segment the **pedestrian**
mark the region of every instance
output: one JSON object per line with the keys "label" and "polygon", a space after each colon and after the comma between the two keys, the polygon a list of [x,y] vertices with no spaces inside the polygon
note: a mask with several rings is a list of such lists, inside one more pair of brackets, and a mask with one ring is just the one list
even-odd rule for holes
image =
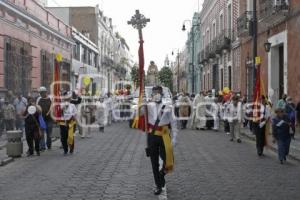
{"label": "pedestrian", "polygon": [[228,109],[228,116],[227,116],[230,127],[230,131],[231,137],[230,141],[234,141],[235,138],[239,144],[240,142],[241,144],[240,133],[241,124],[242,114],[242,106],[240,101],[239,103],[239,98],[236,96],[234,96],[232,100],[232,104],[231,102]]}
{"label": "pedestrian", "polygon": [[205,108],[203,92],[199,92],[201,93],[197,94],[193,102],[193,110],[194,110],[192,118],[192,128],[198,130],[205,130],[206,123],[205,112]]}
{"label": "pedestrian", "polygon": [[291,125],[291,138],[294,139],[295,139],[296,125],[296,106],[293,102],[293,101],[292,97],[287,97],[286,102],[285,111],[286,113],[289,118]]}
{"label": "pedestrian", "polygon": [[[151,161],[153,174],[156,186],[154,193],[156,195],[160,195],[165,187],[165,175],[173,170],[174,165],[173,148],[176,142],[177,131],[177,127],[175,118],[173,117],[172,108],[170,105],[166,105],[162,103],[163,90],[161,86],[157,86],[152,88],[152,102],[150,102],[143,107],[147,115],[148,122],[146,122],[147,126],[147,144],[146,153],[148,157],[150,157]],[[159,164],[159,158],[163,159],[163,165],[160,169]]]}
{"label": "pedestrian", "polygon": [[213,129],[214,125],[213,107],[214,103],[214,97],[212,96],[212,92],[211,90],[206,94],[209,94],[205,97],[206,109],[206,126],[207,130],[209,130]]}
{"label": "pedestrian", "polygon": [[15,99],[13,104],[14,104],[16,111],[16,116],[15,125],[17,130],[22,130],[23,132],[24,126],[24,120],[23,115],[27,107],[27,102],[28,102],[26,98],[21,95],[23,94],[19,93],[17,97]]}
{"label": "pedestrian", "polygon": [[231,103],[230,100],[227,100],[227,102],[224,98],[222,108],[222,113],[224,125],[224,132],[228,135],[230,135],[230,127],[228,119],[229,115],[229,107]]}
{"label": "pedestrian", "polygon": [[96,114],[97,123],[99,127],[99,130],[100,132],[104,132],[104,128],[107,123],[107,116],[108,110],[107,106],[104,101],[104,97],[100,97],[99,100],[98,105],[97,103]]}
{"label": "pedestrian", "polygon": [[187,93],[184,93],[182,97],[180,98],[179,103],[179,115],[181,119],[181,129],[186,129],[187,127],[188,119],[190,115],[190,111],[191,103]]}
{"label": "pedestrian", "polygon": [[13,130],[14,130],[15,126],[15,120],[16,114],[15,107],[11,104],[7,98],[5,98],[3,108],[3,120],[6,131]]}
{"label": "pedestrian", "polygon": [[61,142],[63,147],[64,153],[65,156],[66,154],[67,156],[68,150],[71,155],[74,151],[74,135],[76,123],[76,119],[77,109],[75,105],[69,102],[71,101],[70,92],[65,92],[64,95],[64,101],[62,105],[62,122],[60,122],[60,126]]}
{"label": "pedestrian", "polygon": [[263,96],[262,96],[259,102],[254,104],[253,107],[253,115],[252,113],[253,119],[252,118],[253,124],[253,132],[256,137],[256,144],[257,152],[258,156],[263,156],[264,146],[266,146],[267,139],[266,138],[268,134],[267,135],[267,131],[269,134],[268,126],[271,116],[271,109],[268,104],[268,100]]}
{"label": "pedestrian", "polygon": [[214,123],[213,130],[217,132],[218,130],[219,132],[220,116],[220,111],[221,107],[220,109],[221,105],[219,103],[219,99],[217,98],[215,98],[215,100],[213,104],[212,103],[212,108],[211,108],[213,116],[213,121],[214,119],[213,125]]}
{"label": "pedestrian", "polygon": [[40,145],[41,131],[39,121],[39,114],[41,114],[41,107],[37,105],[36,104],[35,100],[31,97],[29,97],[28,100],[28,104],[23,115],[25,119],[25,133],[26,139],[28,146],[27,156],[32,156],[34,153],[34,148],[38,157],[39,155],[40,157]]}
{"label": "pedestrian", "polygon": [[284,93],[282,97],[278,102],[276,108],[280,108],[284,110],[285,110],[286,105],[287,101],[286,103],[287,95],[285,94]]}
{"label": "pedestrian", "polygon": [[272,123],[273,135],[274,139],[273,142],[277,142],[278,148],[278,157],[281,164],[283,164],[284,161],[286,161],[286,157],[288,156],[289,152],[290,144],[291,140],[290,127],[290,122],[289,118],[285,113],[283,109],[279,108],[275,110],[276,116],[273,120]]}
{"label": "pedestrian", "polygon": [[[42,111],[42,116],[45,122],[46,126],[46,130],[42,132],[40,143],[40,150],[43,151],[46,149],[46,144],[49,151],[50,150],[52,145],[51,136],[52,138],[53,119],[52,121],[51,113],[52,101],[48,94],[46,87],[42,86],[39,89],[40,96],[37,100],[37,105],[39,105],[41,107]],[[45,131],[46,133],[46,143],[45,140]]]}

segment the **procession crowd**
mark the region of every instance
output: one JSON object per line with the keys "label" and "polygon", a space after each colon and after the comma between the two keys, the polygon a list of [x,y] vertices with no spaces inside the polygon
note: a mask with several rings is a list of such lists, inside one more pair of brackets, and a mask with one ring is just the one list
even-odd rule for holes
{"label": "procession crowd", "polygon": [[289,150],[291,139],[295,139],[296,127],[300,121],[300,101],[297,105],[293,102],[292,98],[285,95],[274,105],[264,96],[259,97],[256,102],[248,101],[245,95],[243,98],[239,93],[232,93],[213,95],[211,91],[207,92],[201,92],[195,96],[185,93],[181,93],[174,96],[175,110],[176,115],[180,120],[180,125],[182,129],[191,128],[189,129],[204,130],[209,130],[220,131],[220,124],[222,125],[226,134],[230,135],[230,141],[242,142],[241,137],[241,128],[249,129],[255,135],[257,152],[258,156],[262,156],[264,149],[268,142],[268,136],[270,135],[274,136],[272,142],[277,143],[278,147],[278,156],[281,164],[286,160]]}
{"label": "procession crowd", "polygon": [[[35,150],[38,156],[41,152],[51,148],[51,140],[53,127],[59,127],[62,146],[65,154],[74,152],[74,134],[79,134],[82,138],[91,136],[91,128],[96,127],[100,132],[104,132],[104,127],[114,122],[127,120],[131,117],[128,111],[130,102],[130,95],[126,96],[123,95],[117,96],[108,93],[97,98],[93,97],[88,98],[78,96],[74,91],[63,92],[63,97],[59,107],[61,111],[61,117],[56,119],[53,99],[48,93],[46,87],[39,87],[39,94],[36,98],[30,97],[26,98],[19,94],[18,96],[8,95],[5,99],[1,99],[0,124],[0,134],[12,130],[19,130],[23,131],[29,148],[26,155],[30,156],[33,155]],[[256,103],[250,102],[245,97],[241,97],[239,93],[228,93],[216,95],[210,92],[201,92],[196,95],[190,95],[186,93],[180,93],[173,96],[174,109],[174,113],[181,129],[209,130],[220,131],[220,127],[223,127],[226,134],[230,135],[230,141],[242,142],[241,137],[241,128],[249,128],[256,137],[257,154],[262,157],[264,148],[268,141],[267,140],[268,135],[273,135],[273,142],[277,142],[279,151],[279,159],[281,163],[286,160],[289,150],[291,139],[293,139],[296,131],[296,126],[300,120],[300,102],[296,106],[291,97],[284,96],[274,105],[263,95]]]}

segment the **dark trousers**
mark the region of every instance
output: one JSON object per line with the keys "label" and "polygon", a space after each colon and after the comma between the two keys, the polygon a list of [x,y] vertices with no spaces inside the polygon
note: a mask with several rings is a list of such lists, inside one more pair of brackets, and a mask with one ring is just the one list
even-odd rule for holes
{"label": "dark trousers", "polygon": [[[67,141],[68,137],[68,128],[69,130],[68,126],[66,126],[60,125],[60,126],[61,142],[65,153],[67,153],[69,148]],[[73,145],[70,146],[70,152],[73,152],[74,150],[74,145],[75,141],[73,141]],[[75,126],[74,129],[75,131]]]}
{"label": "dark trousers", "polygon": [[181,124],[182,128],[181,126],[182,129],[186,129],[187,127],[188,120],[181,120]]}
{"label": "dark trousers", "polygon": [[264,147],[266,143],[265,138],[265,134],[266,128],[265,124],[263,127],[259,127],[259,123],[253,123],[253,128],[252,126],[255,135],[256,137],[256,144],[257,152],[260,156],[263,153]]}
{"label": "dark trousers", "polygon": [[[166,158],[165,149],[163,141],[163,139],[161,136],[157,136],[152,134],[148,134],[147,143],[148,141],[148,147],[150,151],[150,156],[152,167],[153,174],[155,183],[158,189],[164,187],[165,183],[165,180],[164,175],[165,177],[164,169]],[[161,157],[163,161],[163,167],[161,171],[159,169],[159,157]]]}
{"label": "dark trousers", "polygon": [[287,139],[280,139],[277,141],[278,147],[278,152],[279,160],[281,160],[281,161],[286,159],[286,157],[289,153],[291,139],[289,138]]}
{"label": "dark trousers", "polygon": [[4,124],[5,124],[6,131],[13,130],[14,130],[14,120],[12,119],[10,120],[4,120]]}
{"label": "dark trousers", "polygon": [[230,126],[228,121],[226,120],[224,120],[224,132],[226,133],[230,133]]}
{"label": "dark trousers", "polygon": [[[28,130],[25,130],[27,145],[28,143],[29,153],[30,154],[32,155],[34,151],[34,148],[35,147],[36,152],[39,152],[40,150],[39,148],[40,138],[38,134],[38,130],[30,129],[26,129]],[[32,146],[34,145],[34,147]]]}

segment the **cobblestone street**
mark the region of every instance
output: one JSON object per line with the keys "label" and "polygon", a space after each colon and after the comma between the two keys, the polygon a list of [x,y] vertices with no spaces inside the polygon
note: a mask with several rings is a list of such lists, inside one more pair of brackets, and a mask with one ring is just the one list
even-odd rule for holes
{"label": "cobblestone street", "polygon": [[[21,158],[12,163],[0,168],[0,200],[25,199],[54,200],[73,199],[71,200],[83,199],[158,199],[152,192],[154,184],[151,168],[150,160],[146,158],[144,151],[145,143],[144,135],[128,127],[127,123],[120,123],[107,128],[104,134],[94,135],[90,138],[83,139],[77,138],[75,145],[75,155],[63,156],[59,141],[55,142],[53,150],[44,152],[40,157]],[[211,200],[228,199],[262,199],[266,200],[285,199],[299,199],[300,171],[299,163],[295,161],[289,161],[284,165],[280,165],[275,154],[270,151],[266,151],[266,156],[259,159],[256,155],[255,144],[245,141],[241,144],[231,143],[224,133],[192,131],[180,131],[175,152],[176,167],[174,173],[167,176],[167,193],[168,199],[207,199]]]}

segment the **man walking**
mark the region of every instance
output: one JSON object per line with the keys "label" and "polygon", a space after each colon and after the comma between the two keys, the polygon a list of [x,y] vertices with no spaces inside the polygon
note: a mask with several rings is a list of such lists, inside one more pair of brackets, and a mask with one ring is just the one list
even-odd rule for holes
{"label": "man walking", "polygon": [[234,98],[233,96],[232,102],[229,106],[228,120],[230,127],[230,131],[231,137],[230,141],[234,141],[235,138],[239,144],[240,142],[241,144],[240,133],[241,124],[242,114],[242,106],[240,101],[239,103],[239,99],[236,95]]}
{"label": "man walking", "polygon": [[28,102],[27,104],[27,99],[25,97],[24,98],[20,92],[19,94],[16,99],[15,99],[13,104],[14,104],[16,111],[16,119],[15,123],[16,129],[21,130],[23,131],[24,127],[24,119],[23,115],[26,109]]}
{"label": "man walking", "polygon": [[3,109],[3,116],[4,124],[6,131],[13,130],[15,126],[14,121],[15,123],[15,119],[16,113],[15,115],[15,110],[14,106],[10,103],[9,104],[9,100],[6,98],[4,102]]}
{"label": "man walking", "polygon": [[47,143],[47,148],[50,149],[51,149],[51,143],[52,143],[51,139],[52,133],[53,121],[51,117],[51,108],[52,102],[49,96],[48,97],[47,89],[43,86],[39,88],[40,97],[37,100],[37,105],[39,105],[41,107],[42,111],[42,115],[46,124],[47,127],[46,132],[46,144],[45,143],[45,132],[43,131],[41,138],[40,145],[41,151],[45,150],[46,149],[46,145]]}
{"label": "man walking", "polygon": [[[173,170],[174,163],[173,150],[173,146],[176,142],[177,130],[177,125],[172,113],[172,107],[163,104],[162,101],[163,90],[161,86],[157,86],[152,88],[152,102],[148,103],[144,108],[146,113],[147,119],[147,142],[148,146],[146,149],[147,156],[150,156],[152,166],[153,174],[156,186],[156,190],[154,192],[155,195],[160,195],[162,192],[162,190],[165,186],[165,175]],[[159,167],[159,158],[163,159],[163,165],[161,169]],[[172,138],[169,136],[172,131]]]}

